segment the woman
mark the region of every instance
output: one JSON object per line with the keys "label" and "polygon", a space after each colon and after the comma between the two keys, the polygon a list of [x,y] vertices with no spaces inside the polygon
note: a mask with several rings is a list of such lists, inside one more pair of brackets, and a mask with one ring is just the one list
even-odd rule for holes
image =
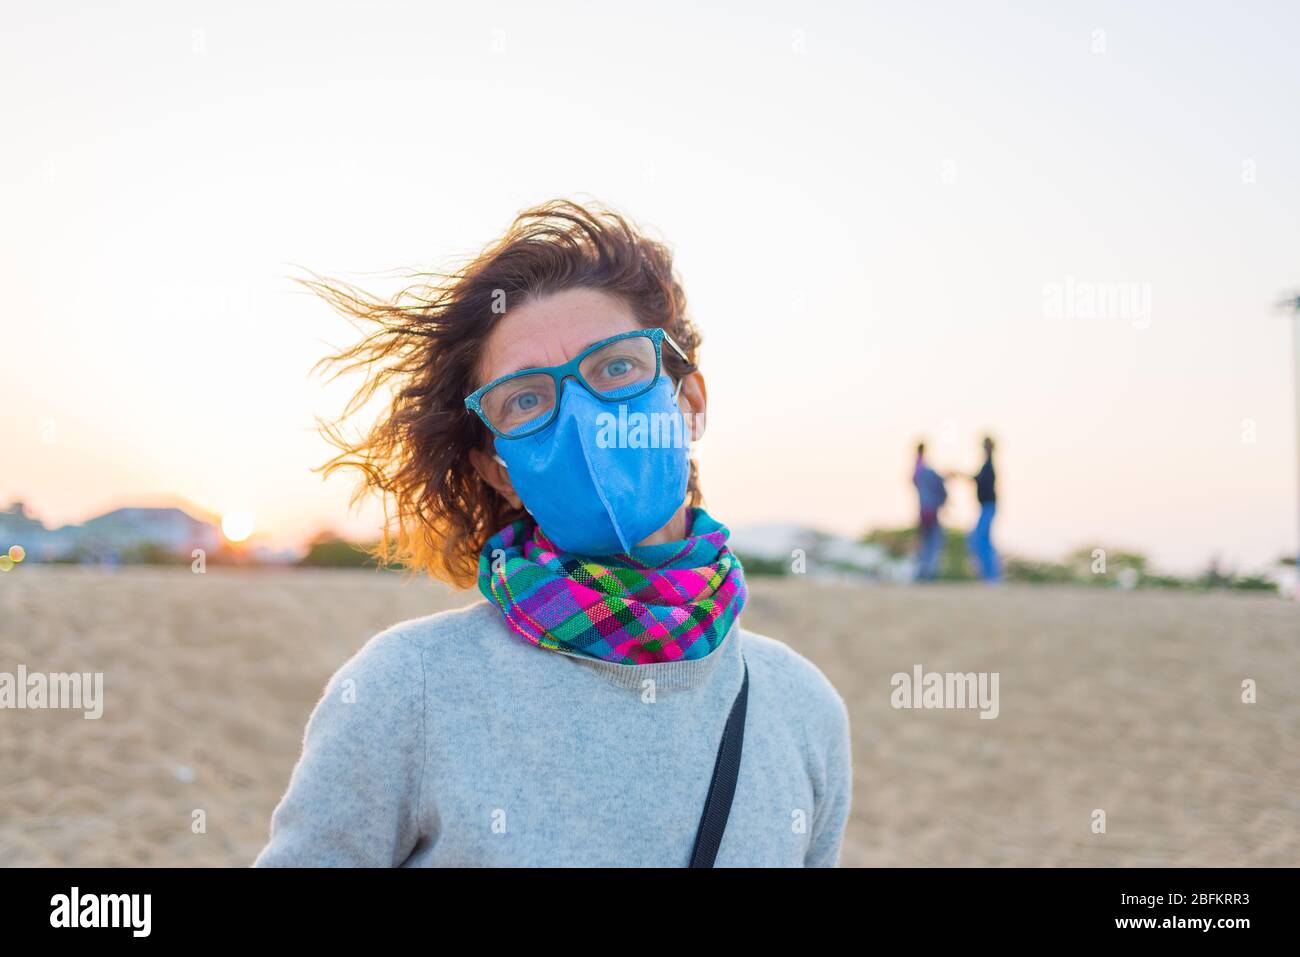
{"label": "woman", "polygon": [[[362,342],[330,361],[368,373],[350,411],[382,389],[392,389],[392,406],[361,442],[329,432],[342,450],[329,467],[357,467],[365,478],[357,493],[381,492],[391,518],[379,554],[462,587],[477,586],[484,598],[464,608],[396,624],[374,637],[332,677],[308,722],[302,752],[256,865],[456,866],[460,865],[835,866],[849,810],[851,783],[849,726],[843,701],[819,670],[784,644],[739,627],[746,591],[742,567],[727,546],[728,530],[706,511],[689,445],[703,433],[707,392],[694,360],[700,342],[665,246],[647,239],[614,212],[558,200],[521,213],[507,234],[462,270],[385,302],[319,279],[307,284],[343,313],[378,325]],[[725,802],[738,753],[733,800]]]}

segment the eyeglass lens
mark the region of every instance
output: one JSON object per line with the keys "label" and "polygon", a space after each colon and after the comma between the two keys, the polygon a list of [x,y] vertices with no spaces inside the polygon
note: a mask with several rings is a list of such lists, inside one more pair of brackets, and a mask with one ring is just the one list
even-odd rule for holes
{"label": "eyeglass lens", "polygon": [[[657,356],[654,342],[648,337],[632,336],[613,341],[588,354],[579,365],[579,374],[593,392],[604,399],[614,400],[633,396],[653,384],[657,369]],[[485,416],[494,428],[505,434],[521,431],[550,416],[556,406],[556,382],[550,374],[530,373],[505,380],[483,395],[480,404]]]}

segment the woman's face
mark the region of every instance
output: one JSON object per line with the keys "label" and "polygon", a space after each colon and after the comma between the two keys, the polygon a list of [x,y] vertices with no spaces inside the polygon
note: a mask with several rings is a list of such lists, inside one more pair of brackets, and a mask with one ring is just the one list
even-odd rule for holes
{"label": "woman's face", "polygon": [[[488,337],[479,362],[477,388],[498,377],[528,368],[555,366],[571,360],[592,344],[615,335],[643,328],[628,305],[620,298],[596,289],[574,288],[555,293],[511,308]],[[707,397],[703,377],[697,371],[684,378],[678,401],[695,440],[702,436]],[[512,486],[507,472],[490,453],[474,449],[470,457],[477,471],[516,508],[521,507],[521,501]]]}

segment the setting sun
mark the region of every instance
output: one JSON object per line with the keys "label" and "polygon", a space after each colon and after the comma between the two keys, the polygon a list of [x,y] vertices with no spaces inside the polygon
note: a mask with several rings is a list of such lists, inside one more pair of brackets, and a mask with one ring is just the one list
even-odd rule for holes
{"label": "setting sun", "polygon": [[227,540],[233,543],[243,542],[251,535],[254,529],[254,523],[251,515],[241,512],[232,512],[224,515],[221,520],[221,529]]}

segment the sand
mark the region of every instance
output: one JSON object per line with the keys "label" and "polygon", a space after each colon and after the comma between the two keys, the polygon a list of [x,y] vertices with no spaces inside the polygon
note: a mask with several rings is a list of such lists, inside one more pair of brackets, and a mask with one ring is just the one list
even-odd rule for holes
{"label": "sand", "polygon": [[[853,811],[842,855],[843,865],[1297,865],[1300,851],[1300,607],[1270,597],[959,585],[920,588],[753,579],[745,624],[786,642],[818,664],[844,696],[851,715],[855,770]],[[375,571],[124,569],[117,571],[24,565],[0,577],[0,670],[104,672],[105,716],[87,721],[78,711],[0,710],[0,865],[245,866],[265,843],[268,820],[297,756],[305,722],[328,676],[373,633],[398,620],[464,604],[475,595]],[[904,710],[891,707],[891,676],[920,665],[927,671],[998,672],[999,717],[987,721],[974,710]],[[1241,681],[1258,682],[1258,703],[1241,703]],[[1096,809],[1106,812],[1106,834],[1092,833]]]}

